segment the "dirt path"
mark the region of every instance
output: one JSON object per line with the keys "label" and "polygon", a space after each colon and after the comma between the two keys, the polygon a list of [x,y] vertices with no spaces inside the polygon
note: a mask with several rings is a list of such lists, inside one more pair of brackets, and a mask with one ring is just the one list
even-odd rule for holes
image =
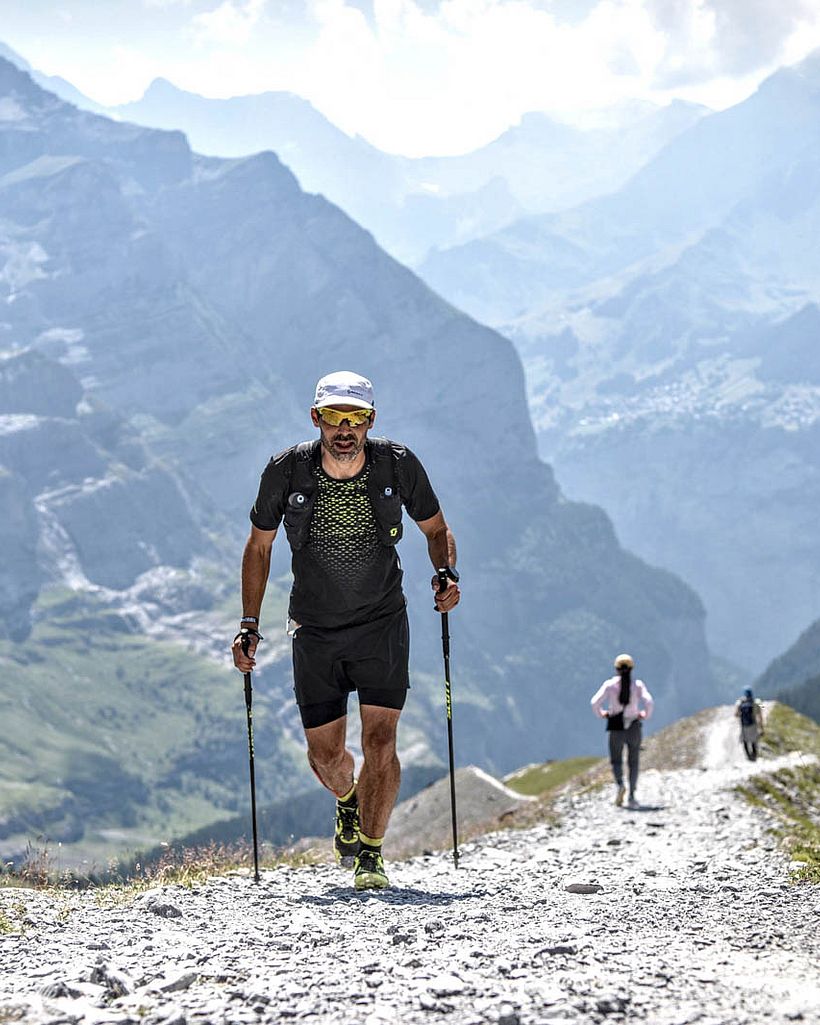
{"label": "dirt path", "polygon": [[[560,1022],[646,1021],[654,1025],[819,1022],[819,887],[789,885],[786,858],[767,834],[765,821],[727,789],[747,775],[798,759],[749,763],[727,742],[723,714],[717,714],[704,739],[704,768],[644,774],[640,787],[641,809],[633,811],[613,807],[608,789],[564,800],[562,825],[495,834],[463,847],[463,866],[456,874],[448,855],[433,855],[390,866],[394,889],[361,897],[352,891],[347,874],[332,867],[267,871],[258,887],[241,876],[217,879],[191,890],[170,887],[117,906],[94,894],[61,897],[33,892],[0,892],[0,911],[25,931],[0,936],[0,1021],[63,1022],[142,1022],[148,1025],[300,1021],[371,1025],[439,1022],[556,1025]],[[598,892],[569,892],[573,883]]]}

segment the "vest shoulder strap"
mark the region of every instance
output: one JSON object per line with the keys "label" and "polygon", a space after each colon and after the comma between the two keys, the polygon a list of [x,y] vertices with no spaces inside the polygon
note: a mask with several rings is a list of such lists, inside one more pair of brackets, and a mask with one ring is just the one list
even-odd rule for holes
{"label": "vest shoulder strap", "polygon": [[372,459],[372,468],[377,484],[381,486],[398,485],[400,493],[402,489],[402,475],[401,471],[402,461],[406,456],[406,448],[402,445],[383,437],[368,438]]}
{"label": "vest shoulder strap", "polygon": [[291,457],[288,463],[287,474],[289,478],[289,485],[288,494],[295,492],[308,492],[314,488],[313,466],[318,454],[320,444],[318,440],[300,442],[290,450]]}

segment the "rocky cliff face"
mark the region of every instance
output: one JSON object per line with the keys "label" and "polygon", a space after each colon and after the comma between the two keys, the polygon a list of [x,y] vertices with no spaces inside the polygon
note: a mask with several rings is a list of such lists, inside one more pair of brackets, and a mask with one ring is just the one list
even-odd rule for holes
{"label": "rocky cliff face", "polygon": [[768,694],[777,691],[802,685],[810,680],[816,681],[820,674],[820,619],[804,630],[788,649],[776,658],[771,663],[756,681],[755,686]]}
{"label": "rocky cliff face", "polygon": [[170,472],[146,452],[138,435],[110,410],[82,399],[83,387],[67,366],[32,349],[6,355],[0,362],[0,390],[4,398],[0,423],[0,463],[4,471],[5,508],[4,525],[12,560],[4,566],[7,582],[4,623],[7,636],[20,637],[27,635],[32,605],[44,582],[122,589],[130,587],[143,572],[160,565],[187,566],[195,554],[206,554],[210,544],[192,517],[187,498]]}
{"label": "rocky cliff face", "polygon": [[[60,583],[121,613],[129,627],[203,645],[224,657],[237,605],[212,607],[235,589],[240,548],[259,474],[269,454],[310,434],[307,413],[316,376],[342,366],[358,367],[375,381],[381,431],[410,445],[425,460],[459,542],[466,597],[452,624],[459,759],[500,768],[598,746],[600,740],[587,703],[618,650],[631,649],[658,699],[661,722],[711,700],[702,606],[685,584],[624,552],[600,509],[567,501],[537,452],[519,359],[509,341],[457,312],[377,247],[370,236],[323,198],[307,195],[273,154],[225,162],[191,155],[181,136],[120,125],[68,108],[39,91],[24,74],[0,62],[2,96],[21,111],[16,121],[0,127],[0,245],[6,372],[0,383],[9,404],[5,487],[21,553],[37,546],[36,571],[7,576],[7,626],[25,619],[42,579]],[[403,544],[403,562],[414,625],[413,692],[402,743],[417,761],[439,759],[444,749],[439,622],[431,611],[427,556],[419,534]],[[268,661],[258,679],[282,723],[298,737],[290,697],[289,662],[274,592],[267,608]],[[170,566],[190,575],[191,586],[165,589],[157,581]],[[273,575],[284,572],[288,557],[280,545]],[[279,764],[298,753],[279,741]],[[55,401],[42,406],[38,374]],[[153,708],[154,695],[133,710],[139,718]],[[48,619],[42,591],[33,610]],[[219,763],[215,740],[206,763]]]}

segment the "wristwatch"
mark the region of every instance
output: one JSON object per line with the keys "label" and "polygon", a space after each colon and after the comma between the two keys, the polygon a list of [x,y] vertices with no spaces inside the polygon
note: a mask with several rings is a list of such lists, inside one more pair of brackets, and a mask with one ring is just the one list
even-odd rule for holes
{"label": "wristwatch", "polygon": [[437,576],[441,577],[442,574],[454,582],[458,583],[460,578],[459,574],[455,568],[448,565],[446,565],[437,569]]}

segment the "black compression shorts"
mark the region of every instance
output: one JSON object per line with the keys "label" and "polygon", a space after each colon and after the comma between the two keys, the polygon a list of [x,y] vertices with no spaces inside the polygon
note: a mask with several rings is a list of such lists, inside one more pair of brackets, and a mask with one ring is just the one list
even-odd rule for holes
{"label": "black compression shorts", "polygon": [[346,715],[348,695],[353,691],[357,691],[360,704],[399,709],[404,705],[409,684],[409,628],[406,611],[403,607],[397,612],[360,625],[326,630],[300,625],[293,638],[294,689],[303,725],[307,729],[327,724]]}

